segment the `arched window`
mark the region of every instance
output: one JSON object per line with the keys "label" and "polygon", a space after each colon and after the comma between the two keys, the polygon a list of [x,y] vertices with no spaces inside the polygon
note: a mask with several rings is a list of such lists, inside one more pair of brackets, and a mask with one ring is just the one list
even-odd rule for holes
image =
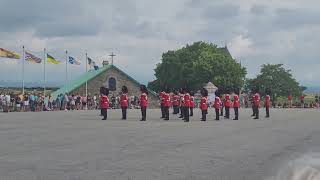
{"label": "arched window", "polygon": [[112,77],[110,78],[109,78],[108,82],[108,86],[110,91],[116,91],[116,79]]}

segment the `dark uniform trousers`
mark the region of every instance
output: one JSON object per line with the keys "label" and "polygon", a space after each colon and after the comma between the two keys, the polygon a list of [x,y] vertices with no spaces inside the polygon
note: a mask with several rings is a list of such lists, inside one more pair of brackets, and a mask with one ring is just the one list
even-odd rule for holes
{"label": "dark uniform trousers", "polygon": [[220,108],[220,116],[223,116],[224,112],[223,111],[224,108],[222,108],[224,107]]}
{"label": "dark uniform trousers", "polygon": [[254,114],[256,119],[260,118],[259,117],[259,107],[255,105],[254,108]]}
{"label": "dark uniform trousers", "polygon": [[230,107],[225,107],[225,118],[229,119],[230,117]]}
{"label": "dark uniform trousers", "polygon": [[164,106],[164,119],[169,120],[169,107],[168,106]]}
{"label": "dark uniform trousers", "polygon": [[190,107],[190,116],[193,116],[193,107]]}
{"label": "dark uniform trousers", "polygon": [[101,108],[101,115],[103,116],[103,120],[106,120],[107,118],[107,109],[105,108]]}
{"label": "dark uniform trousers", "polygon": [[161,107],[161,116],[162,114],[161,118],[165,118],[165,108],[162,104]]}
{"label": "dark uniform trousers", "polygon": [[215,108],[216,119],[214,120],[219,120],[219,108]]}
{"label": "dark uniform trousers", "polygon": [[184,119],[185,121],[189,121],[189,107],[183,107],[184,111]]}
{"label": "dark uniform trousers", "polygon": [[182,106],[180,106],[180,117],[178,118],[184,118],[184,107]]}
{"label": "dark uniform trousers", "polygon": [[127,119],[127,107],[121,107],[122,111],[122,119]]}
{"label": "dark uniform trousers", "polygon": [[255,107],[256,106],[252,105],[252,109],[253,113],[252,116],[256,116],[255,111],[256,113]]}
{"label": "dark uniform trousers", "polygon": [[142,120],[146,120],[146,107],[141,107]]}
{"label": "dark uniform trousers", "polygon": [[179,107],[177,106],[173,106],[173,114],[179,114]]}
{"label": "dark uniform trousers", "polygon": [[269,111],[269,107],[266,107],[266,117],[270,117]]}
{"label": "dark uniform trousers", "polygon": [[239,112],[239,108],[238,107],[234,107],[235,118],[234,119],[238,120]]}
{"label": "dark uniform trousers", "polygon": [[208,112],[207,110],[202,110],[202,120],[205,121],[206,121],[206,116]]}

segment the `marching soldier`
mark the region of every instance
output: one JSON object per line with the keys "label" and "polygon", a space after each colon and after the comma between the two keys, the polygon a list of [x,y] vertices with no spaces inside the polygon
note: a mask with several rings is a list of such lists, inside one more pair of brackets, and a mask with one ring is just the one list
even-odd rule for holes
{"label": "marching soldier", "polygon": [[234,99],[233,104],[234,111],[235,115],[235,118],[232,120],[238,120],[239,114],[240,103],[239,98],[239,94],[238,96],[239,92],[240,91],[236,90],[235,94],[236,93],[233,98]]}
{"label": "marching soldier", "polygon": [[179,100],[180,98],[178,94],[178,92],[176,89],[174,92],[173,98],[172,96],[173,102],[172,100],[173,110],[173,114],[178,114],[179,112],[180,104],[180,100]]}
{"label": "marching soldier", "polygon": [[201,99],[200,104],[200,108],[202,112],[202,116],[201,121],[206,121],[206,116],[208,113],[208,93],[207,89],[203,88],[201,91],[202,98]]}
{"label": "marching soldier", "polygon": [[194,97],[194,93],[192,90],[190,93],[190,117],[194,116],[193,115],[193,110],[195,106]]}
{"label": "marching soldier", "polygon": [[171,105],[170,96],[170,90],[168,89],[167,88],[166,92],[163,93],[163,99],[164,115],[165,115],[164,120],[169,120],[169,109]]}
{"label": "marching soldier", "polygon": [[120,97],[120,103],[122,111],[122,120],[126,120],[127,119],[127,115],[128,101],[128,88],[125,86],[123,86],[122,89],[122,93]]}
{"label": "marching soldier", "polygon": [[269,118],[270,116],[269,112],[271,97],[270,99],[270,94],[271,94],[270,90],[267,89],[266,91],[265,102],[266,114],[266,118]]}
{"label": "marching soldier", "polygon": [[220,116],[223,116],[224,114],[223,110],[224,108],[224,103],[225,97],[223,94],[222,97],[219,99],[221,100],[220,103],[221,101],[220,106]]}
{"label": "marching soldier", "polygon": [[183,121],[184,119],[184,105],[183,107],[184,101],[184,95],[185,95],[183,90],[181,87],[179,95],[180,97],[180,117],[178,118],[182,118]]}
{"label": "marching soldier", "polygon": [[230,118],[230,111],[231,101],[229,91],[227,91],[227,95],[226,93],[224,101],[225,111],[225,118],[228,119]]}
{"label": "marching soldier", "polygon": [[260,95],[258,90],[255,90],[255,94],[253,98],[254,110],[255,118],[253,119],[259,119],[259,114],[260,100]]}
{"label": "marching soldier", "polygon": [[146,121],[146,111],[148,104],[148,91],[145,85],[141,85],[140,88],[141,94],[140,99],[140,103],[142,118],[140,121]]}
{"label": "marching soldier", "polygon": [[159,94],[160,101],[161,113],[161,117],[162,119],[165,118],[164,105],[164,96],[165,92],[162,90]]}
{"label": "marching soldier", "polygon": [[221,107],[222,101],[221,103],[221,99],[220,99],[218,91],[216,91],[215,94],[215,99],[213,105],[213,106],[215,110],[216,117],[215,120],[218,121],[219,119],[219,112],[220,108],[222,108],[224,107]]}
{"label": "marching soldier", "polygon": [[183,108],[184,114],[183,112],[184,116],[184,122],[189,122],[189,116],[190,100],[190,94],[189,94],[187,89],[185,87],[183,90],[184,97],[183,98]]}
{"label": "marching soldier", "polygon": [[100,87],[100,95],[101,93],[100,100],[100,104],[101,114],[103,117],[102,121],[103,120],[107,120],[107,110],[109,107],[109,99],[108,97],[109,93],[109,89],[104,87]]}

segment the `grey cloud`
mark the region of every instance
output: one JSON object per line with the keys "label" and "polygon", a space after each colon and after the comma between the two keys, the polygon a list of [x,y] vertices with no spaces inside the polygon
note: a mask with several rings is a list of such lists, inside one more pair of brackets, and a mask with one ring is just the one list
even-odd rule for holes
{"label": "grey cloud", "polygon": [[220,4],[222,5],[209,6],[204,12],[205,17],[211,19],[221,20],[223,21],[224,19],[233,18],[240,14],[240,7],[236,5],[230,4]]}
{"label": "grey cloud", "polygon": [[262,15],[266,13],[267,9],[267,7],[263,5],[260,5],[256,4],[252,6],[250,10],[250,12],[256,15]]}
{"label": "grey cloud", "polygon": [[285,9],[281,8],[283,9],[278,9],[275,11],[275,15],[274,24],[279,27],[284,29],[297,28],[302,27],[306,25],[320,25],[320,14],[319,12],[311,11],[308,9]]}

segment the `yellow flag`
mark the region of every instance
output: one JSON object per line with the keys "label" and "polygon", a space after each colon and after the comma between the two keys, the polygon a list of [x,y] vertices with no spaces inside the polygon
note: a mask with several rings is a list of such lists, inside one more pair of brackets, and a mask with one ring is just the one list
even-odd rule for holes
{"label": "yellow flag", "polygon": [[8,50],[6,50],[2,48],[0,48],[0,57],[2,57],[14,59],[20,59],[20,55],[14,52],[12,52]]}

